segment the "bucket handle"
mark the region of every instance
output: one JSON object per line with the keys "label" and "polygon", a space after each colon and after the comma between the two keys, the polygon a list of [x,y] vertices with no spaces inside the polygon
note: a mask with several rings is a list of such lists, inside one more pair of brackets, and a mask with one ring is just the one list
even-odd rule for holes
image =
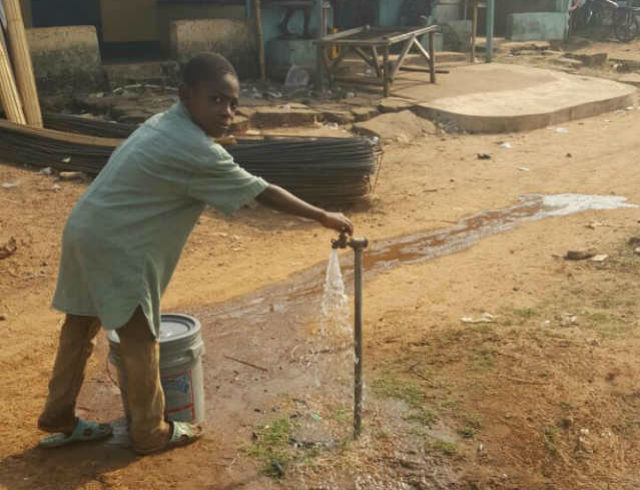
{"label": "bucket handle", "polygon": [[192,359],[193,360],[197,359],[197,358],[205,353],[205,349],[203,343],[200,344],[189,348],[187,351]]}

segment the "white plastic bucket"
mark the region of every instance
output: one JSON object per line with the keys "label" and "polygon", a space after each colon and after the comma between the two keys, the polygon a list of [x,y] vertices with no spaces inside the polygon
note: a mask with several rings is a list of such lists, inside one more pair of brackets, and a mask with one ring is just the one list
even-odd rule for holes
{"label": "white plastic bucket", "polygon": [[[179,314],[162,314],[159,339],[160,347],[160,371],[161,381],[165,397],[165,415],[169,420],[199,423],[203,421],[205,408],[204,397],[202,357],[204,353],[204,346],[201,335],[201,325],[197,319],[187,315]],[[128,407],[126,389],[126,375],[124,371],[120,351],[120,341],[116,329],[107,333],[110,348],[109,360],[116,366],[123,404],[128,418]]]}

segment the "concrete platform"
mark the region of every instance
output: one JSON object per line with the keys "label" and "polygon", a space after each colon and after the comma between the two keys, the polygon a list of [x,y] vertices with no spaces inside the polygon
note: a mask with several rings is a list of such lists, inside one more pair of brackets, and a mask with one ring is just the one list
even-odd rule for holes
{"label": "concrete platform", "polygon": [[465,131],[477,133],[495,133],[531,130],[572,120],[588,117],[634,105],[636,101],[636,87],[603,79],[571,75],[561,72],[524,66],[492,63],[471,65],[452,68],[449,74],[439,74],[437,85],[429,84],[424,73],[402,73],[393,86],[391,95],[410,102],[415,113],[429,119],[436,120]]}

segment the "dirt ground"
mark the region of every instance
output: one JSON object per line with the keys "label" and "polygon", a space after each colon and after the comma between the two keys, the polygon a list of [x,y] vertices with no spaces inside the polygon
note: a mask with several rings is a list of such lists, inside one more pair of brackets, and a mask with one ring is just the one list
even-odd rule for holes
{"label": "dirt ground", "polygon": [[[363,435],[357,442],[350,439],[349,400],[337,404],[316,393],[300,400],[294,389],[264,395],[255,383],[249,400],[237,413],[208,421],[208,436],[188,448],[142,458],[125,449],[100,444],[70,447],[48,452],[34,447],[41,436],[34,427],[45,397],[62,315],[48,308],[56,282],[61,232],[67,215],[88,184],[80,182],[59,182],[34,170],[1,164],[0,183],[17,182],[17,187],[0,190],[0,244],[14,236],[18,251],[0,262],[0,325],[6,338],[0,354],[0,409],[4,419],[0,433],[0,488],[84,488],[89,489],[178,488],[637,488],[640,456],[639,303],[636,285],[640,261],[628,239],[640,235],[638,209],[595,211],[522,224],[514,230],[490,237],[469,249],[424,263],[397,265],[365,282],[364,318],[366,398]],[[564,124],[567,134],[547,128],[523,134],[426,136],[409,144],[388,145],[372,202],[347,211],[360,235],[368,237],[374,249],[381,240],[451,226],[465,216],[514,204],[519,195],[530,193],[616,194],[640,205],[638,132],[640,111],[633,109]],[[162,305],[165,311],[205,311],[268,285],[284,281],[327,259],[332,232],[261,208],[244,209],[230,220],[209,212],[203,215],[188,243]],[[297,444],[316,419],[332,434],[331,444]],[[591,248],[609,257],[603,262],[563,260],[566,250]],[[270,348],[276,357],[286,345],[287,321],[273,323]],[[90,363],[88,380],[105,375],[105,342]],[[461,317],[480,318],[485,312],[493,315],[490,323],[463,323]],[[85,398],[81,409],[101,418],[101,410]],[[223,412],[227,401],[222,394],[206,401]],[[252,376],[251,367],[232,365],[237,376]],[[490,153],[490,160],[478,160],[477,153]]]}

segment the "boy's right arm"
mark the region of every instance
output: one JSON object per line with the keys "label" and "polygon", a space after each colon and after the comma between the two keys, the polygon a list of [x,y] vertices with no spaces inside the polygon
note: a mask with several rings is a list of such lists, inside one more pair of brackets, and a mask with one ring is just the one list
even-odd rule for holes
{"label": "boy's right arm", "polygon": [[349,235],[353,234],[354,227],[350,220],[341,213],[333,213],[312,205],[302,200],[280,187],[270,184],[264,191],[255,198],[259,203],[266,206],[281,212],[298,216],[314,220],[326,227],[338,231],[346,231]]}

